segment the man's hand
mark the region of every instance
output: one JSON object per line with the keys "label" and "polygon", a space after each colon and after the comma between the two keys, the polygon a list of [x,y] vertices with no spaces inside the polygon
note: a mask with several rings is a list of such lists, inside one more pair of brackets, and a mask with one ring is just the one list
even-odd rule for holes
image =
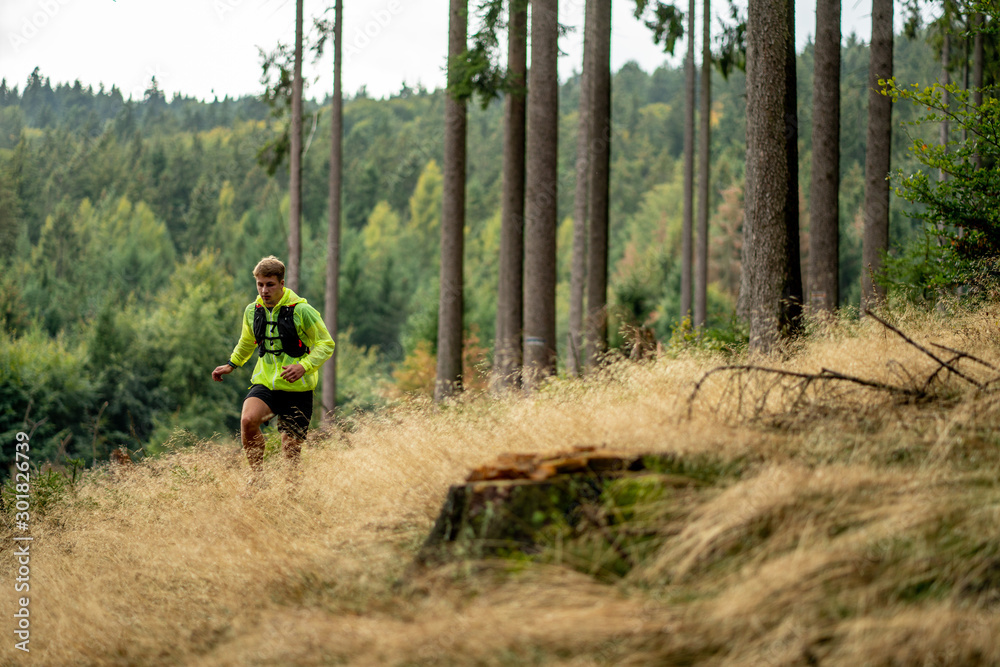
{"label": "man's hand", "polygon": [[281,377],[287,381],[293,383],[305,375],[305,371],[301,364],[296,363],[296,364],[287,365],[282,367]]}
{"label": "man's hand", "polygon": [[223,381],[223,376],[232,372],[236,369],[234,367],[228,364],[223,365],[219,366],[213,370],[212,375],[213,380],[219,382]]}

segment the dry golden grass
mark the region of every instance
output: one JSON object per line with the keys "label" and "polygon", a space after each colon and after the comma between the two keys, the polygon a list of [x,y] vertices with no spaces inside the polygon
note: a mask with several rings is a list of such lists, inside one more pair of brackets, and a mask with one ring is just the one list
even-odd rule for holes
{"label": "dry golden grass", "polygon": [[[208,443],[128,467],[93,471],[43,517],[34,518],[31,570],[32,665],[436,665],[603,664],[888,665],[1000,664],[1000,618],[994,613],[1000,597],[999,393],[992,384],[980,390],[952,374],[938,374],[925,400],[911,401],[849,383],[814,382],[805,392],[786,377],[718,373],[705,382],[688,418],[688,399],[698,378],[725,360],[694,350],[643,364],[618,363],[590,381],[558,381],[531,397],[473,398],[442,408],[419,402],[358,419],[344,433],[309,443],[298,475],[269,459],[263,487],[247,492],[245,463],[234,442]],[[423,570],[412,562],[450,486],[503,452],[547,452],[577,445],[604,445],[621,451],[674,453],[692,465],[727,471],[709,483],[661,496],[636,513],[657,536],[624,578],[587,566],[593,540],[546,550],[535,560],[466,561]],[[876,323],[843,320],[822,325],[783,358],[735,360],[812,374],[824,368],[899,386],[920,386],[936,363]],[[958,348],[1000,368],[997,315],[981,310],[946,317],[896,313],[892,321],[916,341]],[[0,615],[8,625],[15,610],[11,529],[1,525]],[[1000,373],[966,359],[958,367],[981,383]],[[0,664],[17,664],[25,656],[14,650],[10,624],[0,654]]]}

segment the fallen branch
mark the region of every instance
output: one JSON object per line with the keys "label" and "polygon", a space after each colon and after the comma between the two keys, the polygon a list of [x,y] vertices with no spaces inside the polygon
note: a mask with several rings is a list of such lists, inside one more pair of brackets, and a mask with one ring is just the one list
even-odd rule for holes
{"label": "fallen branch", "polygon": [[824,368],[818,373],[806,373],[753,365],[728,365],[714,368],[704,374],[696,384],[688,400],[688,418],[690,419],[693,408],[693,403],[704,382],[713,374],[725,371],[735,371],[739,372],[756,371],[804,380],[805,384],[795,402],[799,401],[812,382],[832,380],[848,382],[893,393],[918,398],[922,398],[927,394],[922,390],[907,388],[852,376]]}
{"label": "fallen branch", "polygon": [[833,370],[825,368],[821,370],[821,377],[831,379],[847,381],[860,385],[917,398],[923,398],[926,394],[925,390],[920,390],[897,386],[847,375]]}
{"label": "fallen branch", "polygon": [[[941,366],[949,370],[959,377],[965,380],[976,387],[982,390],[983,384],[972,378],[971,378],[960,371],[949,363],[944,361],[927,349],[911,339],[898,329],[876,315],[870,310],[865,309],[865,314],[881,324],[886,328],[895,333],[908,343],[935,361]],[[928,384],[936,374],[936,371],[928,380]]]}
{"label": "fallen branch", "polygon": [[[971,377],[957,368],[956,363],[963,359],[968,359],[992,370],[1000,372],[1000,368],[968,353],[935,343],[930,344],[953,355],[946,360],[941,358],[871,311],[866,309],[865,314],[881,324],[937,363],[937,368],[922,382],[904,366],[892,360],[887,363],[898,368],[897,376],[905,382],[902,386],[848,375],[828,368],[822,368],[819,373],[807,373],[747,364],[719,366],[706,372],[698,381],[689,397],[687,415],[690,420],[693,410],[693,404],[707,379],[717,373],[729,371],[737,373],[737,378],[743,373],[756,372],[774,375],[775,381],[768,386],[759,388],[759,393],[751,404],[749,396],[743,396],[748,384],[737,384],[737,396],[736,415],[742,415],[745,409],[752,410],[755,417],[763,413],[774,389],[779,386],[786,392],[798,392],[788,409],[793,410],[800,404],[812,384],[818,381],[837,381],[846,382],[919,400],[928,397],[931,385],[943,370],[947,370],[980,390],[1000,380],[1000,376],[984,382]],[[783,377],[796,378],[799,382],[780,384]],[[724,393],[719,405],[726,399]]]}
{"label": "fallen branch", "polygon": [[937,343],[931,343],[931,345],[956,355],[956,359],[965,358],[980,364],[992,370],[1000,372],[1000,368],[998,368],[994,365],[988,362],[963,351],[954,349]]}

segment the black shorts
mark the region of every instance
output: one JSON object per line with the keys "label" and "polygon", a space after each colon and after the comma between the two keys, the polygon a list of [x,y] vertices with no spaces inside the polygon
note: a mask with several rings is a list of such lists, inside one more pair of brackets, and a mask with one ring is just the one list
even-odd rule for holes
{"label": "black shorts", "polygon": [[246,398],[257,398],[265,402],[274,414],[278,417],[277,426],[279,431],[288,433],[297,439],[305,440],[313,410],[313,391],[294,392],[278,390],[272,390],[263,385],[253,384]]}

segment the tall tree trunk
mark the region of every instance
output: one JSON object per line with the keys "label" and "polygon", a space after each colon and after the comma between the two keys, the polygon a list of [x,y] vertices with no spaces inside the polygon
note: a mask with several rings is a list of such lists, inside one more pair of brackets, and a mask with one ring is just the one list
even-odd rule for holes
{"label": "tall tree trunk", "polygon": [[558,0],[531,0],[531,64],[528,89],[526,166],[524,315],[524,386],[529,389],[537,388],[544,379],[554,373],[556,360],[555,294],[556,287],[557,163],[558,129],[558,79],[557,75],[558,39]]}
{"label": "tall tree trunk", "polygon": [[508,32],[508,90],[505,101],[504,123],[502,204],[498,292],[493,388],[499,390],[518,385],[522,353],[524,238],[525,142],[525,87],[527,44],[527,0],[510,0]]}
{"label": "tall tree trunk", "polygon": [[[969,93],[970,88],[970,82],[971,68],[970,64],[971,56],[971,49],[972,45],[967,37],[963,37],[961,40],[964,56],[962,60],[962,71],[963,89]],[[974,15],[965,16],[965,28],[967,33],[971,33],[974,28]],[[968,139],[968,128],[963,124],[961,128],[961,142],[964,146]]]}
{"label": "tall tree trunk", "polygon": [[593,89],[593,56],[595,0],[588,0],[585,5],[584,40],[578,119],[577,148],[575,169],[576,175],[573,216],[573,238],[571,266],[569,324],[566,358],[567,372],[572,375],[579,375],[583,367],[583,329],[584,295],[586,282],[588,215],[591,170],[590,165],[592,131]]}
{"label": "tall tree trunk", "polygon": [[[972,71],[972,94],[973,106],[978,109],[982,104],[984,42],[982,30],[984,21],[984,16],[980,12],[973,15],[974,37],[972,59],[973,66]],[[982,168],[982,164],[981,155],[977,152],[974,159],[976,168]]]}
{"label": "tall tree trunk", "polygon": [[288,257],[285,281],[287,286],[294,291],[299,291],[299,284],[301,260],[301,242],[300,227],[301,219],[302,143],[302,105],[303,87],[302,80],[303,0],[296,0],[296,20],[291,113],[289,207]]}
{"label": "tall tree trunk", "polygon": [[786,191],[785,214],[787,233],[786,250],[788,254],[787,268],[788,274],[782,295],[779,325],[786,336],[799,331],[804,300],[802,279],[799,224],[798,143],[797,88],[794,36],[795,32],[794,12],[795,0],[787,0],[786,15],[787,28],[784,105],[785,113],[785,138],[788,186]]}
{"label": "tall tree trunk", "polygon": [[688,9],[687,52],[685,63],[684,168],[683,182],[684,194],[683,199],[681,284],[680,305],[680,319],[690,318],[692,314],[692,263],[693,255],[692,240],[693,218],[693,186],[694,152],[695,67],[694,62],[695,0],[689,0]]}
{"label": "tall tree trunk", "polygon": [[[950,25],[943,25],[944,30],[942,48],[941,59],[942,73],[941,71],[942,95],[942,103],[945,108],[948,108],[950,100],[950,94],[947,88],[951,83],[950,76],[950,63],[951,29]],[[947,115],[945,115],[940,125],[939,141],[946,153],[949,136],[950,126]],[[942,167],[939,171],[939,181],[943,182],[947,180],[947,173]]]}
{"label": "tall tree trunk", "polygon": [[[951,84],[950,73],[951,32],[950,9],[950,3],[944,2],[945,10],[942,23],[943,40],[941,54],[941,65],[942,103],[944,108],[948,108],[950,101],[950,94],[947,87]],[[948,151],[948,145],[950,126],[947,115],[945,115],[939,126],[939,142],[946,154]],[[937,242],[940,247],[948,242],[944,234],[946,224],[944,220],[939,220],[937,226],[939,233]],[[945,300],[947,291],[941,290],[938,294],[936,305],[937,311],[943,314],[946,309]],[[940,183],[948,180],[948,172],[943,168],[939,168],[938,178]]]}
{"label": "tall tree trunk", "polygon": [[762,0],[749,3],[747,35],[747,143],[745,199],[744,270],[750,328],[750,350],[767,354],[779,342],[781,303],[788,277],[788,232],[785,213],[788,184],[788,171],[786,143],[785,94],[788,30],[786,0]]}
{"label": "tall tree trunk", "polygon": [[864,223],[862,257],[862,309],[873,308],[885,297],[884,288],[872,280],[872,276],[878,276],[882,267],[882,255],[888,250],[889,230],[889,184],[886,179],[890,168],[891,128],[891,99],[879,93],[878,80],[891,78],[893,70],[893,0],[873,0],[869,77],[869,113],[866,145]]}
{"label": "tall tree trunk", "polygon": [[466,102],[455,100],[453,87],[460,76],[455,70],[455,60],[467,51],[467,0],[450,0],[448,90],[445,101],[444,161],[441,230],[440,287],[439,301],[435,401],[441,401],[462,390],[462,359],[463,271],[466,153]]}
{"label": "tall tree trunk", "polygon": [[324,423],[332,423],[336,407],[337,381],[337,358],[339,291],[340,247],[341,236],[340,223],[341,217],[343,110],[342,79],[342,32],[343,0],[335,0],[335,9],[333,42],[334,62],[333,76],[334,80],[331,108],[331,137],[327,261],[325,291],[326,296],[325,323],[335,342],[333,354],[323,367],[323,387],[322,398]]}
{"label": "tall tree trunk", "polygon": [[707,319],[708,249],[708,227],[710,204],[710,145],[711,123],[711,67],[712,63],[710,33],[710,0],[704,0],[702,34],[702,64],[700,98],[700,123],[698,140],[699,192],[699,204],[697,222],[697,237],[695,253],[695,263],[694,326],[699,329],[705,326]]}
{"label": "tall tree trunk", "polygon": [[595,0],[593,54],[593,110],[590,149],[589,243],[587,277],[587,312],[585,320],[586,362],[589,368],[594,368],[607,348],[607,307],[610,157],[612,131],[611,122],[611,81],[610,58],[611,26],[611,0]]}
{"label": "tall tree trunk", "polygon": [[809,275],[809,304],[817,311],[833,312],[839,305],[839,160],[841,4],[839,0],[817,0],[813,99],[812,168],[810,203]]}

